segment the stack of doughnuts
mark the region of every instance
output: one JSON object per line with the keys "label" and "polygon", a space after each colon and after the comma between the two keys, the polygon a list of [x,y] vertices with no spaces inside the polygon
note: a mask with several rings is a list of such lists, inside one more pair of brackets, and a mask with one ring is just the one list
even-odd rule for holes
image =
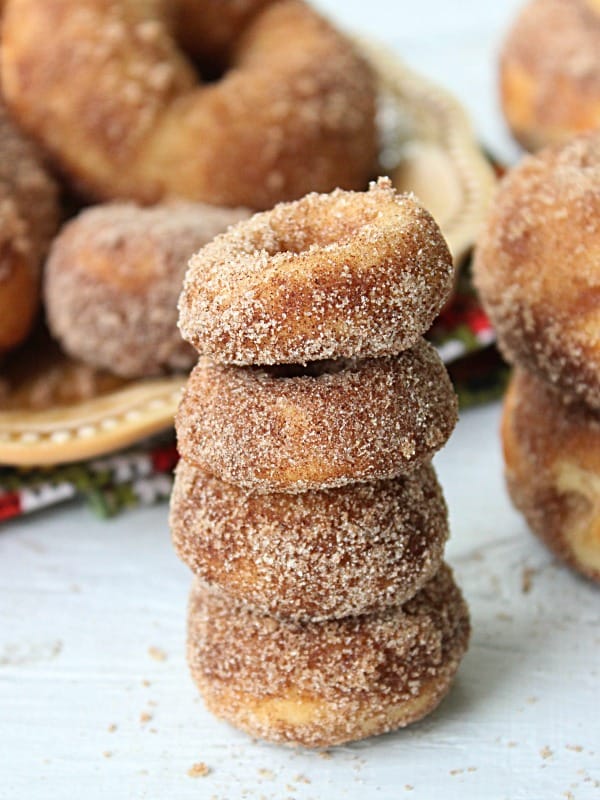
{"label": "stack of doughnuts", "polygon": [[335,191],[279,205],[231,228],[192,257],[180,301],[180,330],[201,356],[184,393],[176,420],[180,459],[172,498],[170,522],[175,550],[196,576],[190,600],[188,654],[192,674],[210,710],[253,735],[274,741],[312,746],[334,745],[402,727],[432,711],[447,691],[468,643],[468,611],[442,555],[448,532],[447,510],[430,460],[449,437],[456,420],[456,398],[438,354],[421,338],[451,290],[453,271],[449,252],[433,218],[410,197],[398,195],[384,178],[366,192]]}
{"label": "stack of doughnuts", "polygon": [[579,136],[561,146],[551,147],[525,159],[504,181],[476,252],[474,278],[497,331],[499,344],[508,360],[517,366],[506,400],[502,430],[508,487],[515,505],[521,510],[533,531],[562,559],[592,579],[600,579],[600,131]]}

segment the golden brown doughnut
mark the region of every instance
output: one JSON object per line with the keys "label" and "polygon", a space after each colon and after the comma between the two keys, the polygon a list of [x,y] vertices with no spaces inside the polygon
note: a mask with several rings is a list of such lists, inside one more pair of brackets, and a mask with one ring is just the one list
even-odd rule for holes
{"label": "golden brown doughnut", "polygon": [[171,503],[170,523],[175,551],[196,575],[256,609],[280,618],[320,620],[380,611],[402,603],[414,595],[439,570],[448,533],[447,510],[433,468],[427,464],[405,477],[368,484],[356,484],[335,489],[289,494],[251,494],[219,480],[183,460],[178,465]]}
{"label": "golden brown doughnut", "polygon": [[600,415],[580,405],[565,406],[557,392],[535,377],[519,369],[513,378],[505,401],[502,426],[502,436],[508,488],[514,504],[524,515],[530,527],[558,557],[590,578],[600,582]]}
{"label": "golden brown doughnut", "polygon": [[255,492],[295,492],[390,478],[408,472],[427,461],[446,442],[457,420],[456,399],[446,370],[434,348],[422,340],[415,347],[395,357],[312,363],[305,367],[229,367],[201,360],[190,376],[175,420],[181,456],[222,480]]}
{"label": "golden brown doughnut", "polygon": [[89,208],[65,226],[53,244],[45,272],[44,295],[49,327],[67,353],[97,367],[101,367],[124,377],[139,377],[157,375],[168,371],[191,368],[196,359],[193,349],[181,339],[177,326],[177,301],[189,255],[228,226],[250,215],[246,209],[227,209],[201,204],[178,204],[141,208],[132,204],[114,203]]}
{"label": "golden brown doughnut", "polygon": [[40,264],[59,222],[58,189],[42,167],[35,150],[12,123],[0,99],[0,355],[20,343],[28,334],[39,304]]}
{"label": "golden brown doughnut", "polygon": [[251,610],[248,606],[206,589],[202,584],[196,582],[190,599],[188,657],[193,678],[201,692],[210,711],[252,735],[276,742],[322,748],[393,730],[420,719],[435,708],[447,692],[467,646],[469,635],[468,610],[448,568],[444,564],[435,577],[409,602],[377,615],[367,615],[315,623],[283,622]]}
{"label": "golden brown doughnut", "polygon": [[382,356],[408,349],[428,329],[449,295],[453,279],[453,266],[449,251],[435,220],[409,196],[397,194],[388,178],[382,178],[366,192],[335,191],[328,195],[311,194],[294,203],[280,205],[241,224],[216,239],[191,260],[179,305],[181,334],[202,354],[221,362],[239,365],[297,363],[329,358]]}
{"label": "golden brown doughnut", "polygon": [[[348,40],[301,0],[272,1],[251,15],[228,10],[237,6],[236,0],[222,0],[218,7],[224,22],[231,18],[236,37],[227,54],[227,68],[220,80],[203,84],[191,61],[177,42],[178,4],[152,0],[7,0],[3,23],[2,77],[8,102],[23,126],[44,145],[64,171],[98,199],[124,198],[153,203],[169,195],[229,206],[269,208],[278,201],[296,198],[311,190],[328,191],[336,187],[362,189],[372,174],[376,162],[375,97],[373,73]],[[203,44],[210,35],[203,25],[186,25],[185,43],[201,63]],[[203,13],[204,3],[184,0],[182,14]],[[188,41],[196,29],[200,42]]]}
{"label": "golden brown doughnut", "polygon": [[515,136],[526,149],[534,150],[549,144],[562,143],[578,133],[600,127],[600,0],[532,0],[523,8],[507,36],[501,56],[500,77],[502,105],[508,122]]}
{"label": "golden brown doughnut", "polygon": [[596,408],[600,408],[600,132],[583,135],[558,148],[551,148],[527,158],[505,178],[477,247],[474,266],[476,283],[497,332],[501,348],[506,357]]}

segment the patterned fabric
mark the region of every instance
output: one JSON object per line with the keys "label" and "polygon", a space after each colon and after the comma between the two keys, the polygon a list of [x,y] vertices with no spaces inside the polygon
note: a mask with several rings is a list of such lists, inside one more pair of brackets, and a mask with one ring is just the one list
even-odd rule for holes
{"label": "patterned fabric", "polygon": [[169,498],[172,484],[172,473],[178,459],[173,433],[158,440],[154,439],[119,454],[59,467],[29,470],[0,468],[0,521],[43,509],[76,497],[83,497],[99,516],[109,517],[127,508],[150,504]]}
{"label": "patterned fabric", "polygon": [[[178,458],[172,431],[164,437],[147,441],[121,453],[74,464],[52,468],[25,470],[0,467],[0,521],[37,511],[76,498],[84,498],[96,514],[106,518],[133,507],[164,501],[170,496],[173,470]],[[470,266],[467,262],[462,269],[453,300],[436,321],[428,336],[449,368],[462,408],[497,398],[505,388],[508,372],[493,345],[495,338],[491,325],[480,305],[471,282]]]}

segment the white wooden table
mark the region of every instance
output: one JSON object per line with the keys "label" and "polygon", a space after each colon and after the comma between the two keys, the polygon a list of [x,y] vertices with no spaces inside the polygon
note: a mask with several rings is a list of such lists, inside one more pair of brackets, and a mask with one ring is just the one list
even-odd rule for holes
{"label": "white wooden table", "polygon": [[[558,566],[530,534],[505,497],[497,431],[500,407],[493,405],[465,413],[450,443],[436,460],[451,511],[453,537],[447,551],[471,607],[474,632],[471,646],[451,695],[432,716],[405,731],[320,754],[256,743],[206,713],[190,680],[184,660],[184,621],[189,575],[170,549],[166,506],[136,511],[108,523],[95,520],[85,508],[72,507],[0,527],[0,798],[8,800],[126,798],[161,800],[262,798],[303,800],[332,798],[448,800],[548,800],[600,798],[600,730],[598,692],[600,665],[600,596],[597,589]],[[328,1],[319,3],[348,27],[395,45],[409,63],[448,85],[468,105],[483,139],[505,157],[515,153],[494,109],[492,60],[495,41],[516,3],[422,1],[418,3]],[[188,770],[201,761],[211,770],[205,777],[189,777]]]}

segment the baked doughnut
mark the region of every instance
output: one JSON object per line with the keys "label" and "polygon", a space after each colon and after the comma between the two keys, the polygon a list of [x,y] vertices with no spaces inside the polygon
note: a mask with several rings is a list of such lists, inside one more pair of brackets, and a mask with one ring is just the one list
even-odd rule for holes
{"label": "baked doughnut", "polygon": [[70,355],[124,377],[138,377],[158,375],[166,371],[191,368],[196,359],[193,349],[181,339],[177,326],[177,301],[189,255],[231,224],[250,215],[246,209],[225,209],[202,204],[181,203],[142,209],[132,204],[114,203],[89,208],[65,226],[53,244],[45,272],[44,293],[48,323],[51,331]]}
{"label": "baked doughnut", "polygon": [[439,570],[448,533],[447,510],[433,468],[427,464],[405,477],[368,484],[356,484],[335,489],[289,494],[251,494],[223,482],[182,460],[178,465],[171,503],[170,523],[175,551],[196,575],[255,608],[279,618],[320,620],[374,612],[400,604],[414,595]]}
{"label": "baked doughnut", "polygon": [[562,147],[548,149],[526,159],[506,177],[500,188],[486,227],[477,245],[474,268],[476,284],[497,331],[500,346],[506,357],[596,408],[600,408],[600,132],[579,136]]}
{"label": "baked doughnut", "polygon": [[328,195],[311,194],[292,204],[282,204],[228,231],[191,259],[179,305],[181,333],[199,352],[221,362],[240,365],[294,363],[331,358],[383,356],[407,349],[428,329],[449,295],[453,280],[453,266],[449,251],[435,220],[409,196],[397,194],[388,178],[382,178],[366,192],[335,191]]}
{"label": "baked doughnut", "polygon": [[530,527],[558,557],[590,578],[600,581],[600,415],[581,405],[565,406],[557,393],[543,382],[523,371],[517,371],[511,382],[505,402],[502,425],[502,436],[508,488],[514,504],[524,515]]}
{"label": "baked doughnut", "polygon": [[[147,0],[7,0],[3,23],[2,77],[8,103],[23,126],[45,146],[65,172],[97,199],[124,198],[149,203],[171,196],[229,206],[269,208],[279,201],[297,198],[312,190],[328,191],[336,187],[361,189],[373,173],[376,161],[375,96],[373,73],[348,40],[305,3],[294,0],[256,4],[256,14],[236,13],[237,0],[219,2],[220,30],[231,18],[236,41],[229,42],[224,75],[215,81],[204,84],[177,39],[178,3]],[[187,25],[190,15],[203,15],[205,2],[184,0],[185,44],[202,64],[202,46],[213,33],[202,24]],[[211,0],[209,21],[215,19],[216,3]],[[189,41],[196,30],[201,41]]]}
{"label": "baked doughnut", "polygon": [[295,492],[384,479],[408,472],[427,461],[446,442],[457,420],[456,398],[446,371],[434,348],[422,340],[413,348],[391,358],[309,363],[306,367],[226,367],[202,359],[190,375],[176,418],[179,449],[182,457],[222,480],[255,492]]}
{"label": "baked doughnut", "polygon": [[271,741],[315,747],[326,747],[393,730],[420,719],[435,708],[447,692],[467,646],[469,634],[468,610],[448,568],[444,564],[435,577],[409,602],[377,615],[366,615],[316,623],[295,623],[275,620],[196,583],[190,599],[188,653],[191,672],[209,710],[251,734]]}
{"label": "baked doughnut", "polygon": [[600,126],[600,2],[596,0],[533,0],[523,8],[507,36],[501,56],[500,74],[501,96],[504,113],[515,136],[526,149],[535,150],[545,145],[563,142],[577,134]]}
{"label": "baked doughnut", "polygon": [[5,107],[0,99],[0,355],[23,341],[29,332],[39,304],[40,264],[59,222],[58,190],[54,183],[44,170],[34,148],[21,134],[8,117]]}

